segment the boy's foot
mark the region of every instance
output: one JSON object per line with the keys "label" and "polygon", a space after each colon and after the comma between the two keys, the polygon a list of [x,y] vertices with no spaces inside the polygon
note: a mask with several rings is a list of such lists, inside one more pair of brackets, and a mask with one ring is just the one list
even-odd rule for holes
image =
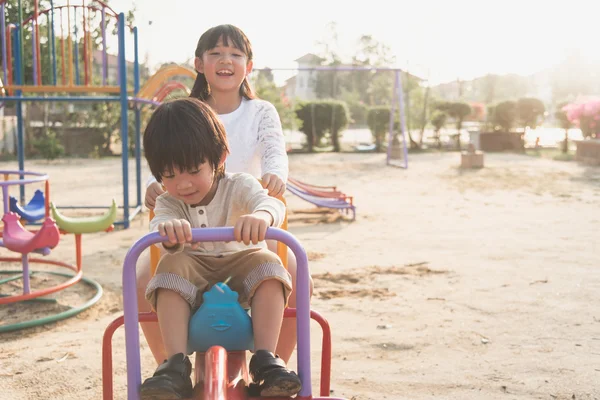
{"label": "boy's foot", "polygon": [[268,351],[264,350],[257,350],[253,355],[250,361],[249,367],[249,371],[254,382],[251,386],[250,390],[260,396],[269,397],[283,397],[296,395],[301,390],[301,382],[296,373],[288,369],[283,361],[279,357]]}
{"label": "boy's foot", "polygon": [[191,372],[191,363],[188,357],[181,353],[179,353],[166,360],[158,367],[153,376],[145,380],[141,386],[140,395],[142,400],[166,400],[185,399],[192,396],[192,384],[190,376]]}

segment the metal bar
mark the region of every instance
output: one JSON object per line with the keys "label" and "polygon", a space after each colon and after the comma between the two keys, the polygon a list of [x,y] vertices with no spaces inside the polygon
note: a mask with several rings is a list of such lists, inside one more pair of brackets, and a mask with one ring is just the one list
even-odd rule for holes
{"label": "metal bar", "polygon": [[404,166],[404,168],[408,168],[408,156],[407,141],[406,134],[407,130],[404,111],[404,104],[401,71],[396,71],[397,78],[398,84],[397,91],[398,89],[398,98],[400,118],[400,125],[403,141]]}
{"label": "metal bar", "polygon": [[[59,96],[31,96],[27,97],[17,96],[6,96],[4,97],[0,97],[0,101],[15,101],[19,104],[23,102],[30,101],[64,101],[68,102],[75,101],[120,101],[120,97],[114,96],[83,96],[77,97],[73,96],[69,97]],[[22,168],[21,164],[18,168]]]}
{"label": "metal bar", "polygon": [[28,254],[26,253],[22,254],[23,280],[23,294],[27,295],[28,294],[30,293],[30,278],[29,265]]}
{"label": "metal bar", "polygon": [[77,35],[78,31],[77,22],[77,7],[74,7],[74,25],[73,29],[74,39],[74,49],[75,71],[75,85],[80,85],[80,81],[79,60],[79,45]]}
{"label": "metal bar", "polygon": [[102,36],[102,84],[105,85],[107,84],[107,57],[106,24],[106,10],[104,6],[102,9],[102,29],[101,27]]}
{"label": "metal bar", "polygon": [[36,70],[38,78],[37,84],[40,85],[42,84],[41,56],[40,40],[39,31],[39,7],[38,0],[34,0],[34,9],[33,22],[34,22],[33,26],[34,30],[33,35],[35,39],[34,46],[36,50],[38,56],[37,63],[34,63],[33,68]]}
{"label": "metal bar", "polygon": [[128,156],[129,150],[128,127],[128,107],[127,84],[127,77],[125,51],[125,17],[124,13],[120,13],[118,23],[118,37],[119,83],[121,90],[120,96],[121,104],[121,130],[122,152],[123,205],[124,207],[124,227],[129,228],[129,207],[128,176]]}
{"label": "metal bar", "polygon": [[[135,148],[136,170],[136,194],[137,200],[136,205],[139,206],[142,204],[141,181],[141,112],[140,107],[137,103],[135,106]],[[138,30],[135,26],[133,30],[134,40],[134,94],[137,98],[140,88],[140,78],[139,57],[138,34]]]}
{"label": "metal bar", "polygon": [[2,63],[4,83],[8,83],[8,74],[7,59],[8,53],[7,55],[6,36],[7,36],[5,20],[6,16],[5,3],[1,3],[0,6],[0,32],[2,35]]}
{"label": "metal bar", "polygon": [[53,85],[57,85],[57,62],[56,54],[55,31],[54,21],[55,17],[55,13],[53,0],[50,0],[51,12],[51,41],[52,63]]}
{"label": "metal bar", "polygon": [[65,92],[90,93],[94,92],[107,93],[120,93],[120,87],[118,86],[55,86],[51,86],[43,85],[45,86],[27,85],[6,85],[2,87],[7,90],[22,90],[23,92],[34,93],[42,93]]}

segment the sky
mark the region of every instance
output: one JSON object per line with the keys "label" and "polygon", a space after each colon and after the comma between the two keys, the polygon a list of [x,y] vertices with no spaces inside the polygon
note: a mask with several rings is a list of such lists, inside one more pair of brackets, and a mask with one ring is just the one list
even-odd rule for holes
{"label": "sky", "polygon": [[320,53],[319,41],[327,40],[330,23],[335,22],[338,35],[338,51],[349,59],[360,36],[366,34],[389,46],[397,61],[395,67],[406,69],[435,83],[469,79],[489,73],[530,74],[554,66],[574,51],[580,51],[587,63],[600,61],[598,13],[600,2],[592,0],[547,1],[535,0],[450,0],[371,0],[358,2],[353,0],[305,0],[293,2],[284,0],[234,0],[205,2],[200,0],[111,0],[111,4],[116,11],[124,11],[135,5],[141,60],[147,55],[151,68],[165,62],[186,62],[192,58],[198,38],[207,28],[224,23],[236,25],[244,31],[252,43],[256,67],[291,68],[296,66],[295,59],[309,52]]}

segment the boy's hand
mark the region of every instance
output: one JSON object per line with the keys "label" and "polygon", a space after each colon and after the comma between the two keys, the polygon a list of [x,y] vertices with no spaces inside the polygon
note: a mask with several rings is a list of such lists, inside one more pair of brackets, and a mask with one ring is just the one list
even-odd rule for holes
{"label": "boy's hand", "polygon": [[241,242],[248,246],[251,243],[256,244],[261,241],[265,240],[265,237],[267,229],[273,222],[273,218],[270,213],[263,211],[258,211],[254,213],[241,216],[236,223],[234,230],[234,237],[236,241]]}
{"label": "boy's hand", "polygon": [[192,244],[192,249],[196,249],[199,245],[198,243],[192,243],[192,234],[190,223],[184,219],[176,219],[158,224],[158,231],[161,236],[168,238],[168,242],[163,242],[163,245],[166,249],[175,247],[179,244],[188,243]]}
{"label": "boy's hand", "polygon": [[153,210],[155,206],[155,201],[158,196],[164,192],[161,184],[157,182],[153,182],[147,187],[145,195],[145,205],[148,209]]}
{"label": "boy's hand", "polygon": [[266,173],[261,179],[263,188],[268,189],[268,195],[273,197],[277,197],[283,195],[286,189],[286,185],[284,181],[275,174]]}

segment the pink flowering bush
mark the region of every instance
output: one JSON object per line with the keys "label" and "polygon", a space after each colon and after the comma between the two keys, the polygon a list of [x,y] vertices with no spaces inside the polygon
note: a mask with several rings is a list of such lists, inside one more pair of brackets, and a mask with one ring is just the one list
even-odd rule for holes
{"label": "pink flowering bush", "polygon": [[565,105],[562,109],[565,113],[569,121],[580,128],[584,137],[588,138],[600,138],[600,98],[587,98]]}

